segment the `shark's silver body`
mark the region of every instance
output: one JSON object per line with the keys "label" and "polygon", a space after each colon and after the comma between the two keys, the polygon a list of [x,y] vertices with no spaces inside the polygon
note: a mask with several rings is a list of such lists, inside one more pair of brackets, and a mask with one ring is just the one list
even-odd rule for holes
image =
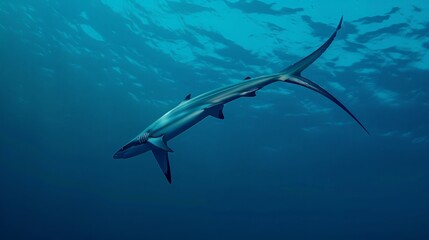
{"label": "shark's silver body", "polygon": [[154,153],[155,157],[168,180],[171,184],[171,176],[168,155],[172,150],[167,146],[167,142],[194,125],[208,116],[213,116],[220,119],[224,118],[222,110],[225,104],[238,98],[256,96],[256,91],[272,83],[280,81],[297,84],[313,90],[323,95],[333,101],[348,113],[367,132],[365,128],[353,114],[341,103],[334,97],[325,90],[313,82],[301,76],[301,72],[317,59],[327,49],[334,39],[338,30],[341,28],[342,18],[336,30],[326,42],[318,49],[307,57],[278,73],[251,79],[247,78],[241,82],[207,92],[193,98],[189,95],[179,104],[150,125],[140,134],[114,154],[114,158],[127,158],[135,156],[150,150]]}

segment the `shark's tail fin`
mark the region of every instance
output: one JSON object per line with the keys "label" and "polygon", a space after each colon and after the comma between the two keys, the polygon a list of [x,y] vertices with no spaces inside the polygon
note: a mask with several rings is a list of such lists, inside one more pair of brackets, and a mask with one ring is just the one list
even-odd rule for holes
{"label": "shark's tail fin", "polygon": [[321,56],[331,44],[335,38],[337,34],[337,33],[341,28],[343,20],[343,17],[341,17],[340,21],[335,31],[325,43],[312,53],[306,57],[297,62],[281,71],[282,72],[292,73],[294,75],[300,75],[303,70],[305,69]]}
{"label": "shark's tail fin", "polygon": [[329,99],[340,107],[352,117],[364,130],[367,134],[369,134],[368,130],[365,127],[343,104],[327,91],[321,87],[317,84],[308,79],[301,76],[293,76],[289,78],[284,81],[287,82],[295,84],[306,87],[307,88],[317,92]]}
{"label": "shark's tail fin", "polygon": [[363,125],[343,104],[327,91],[321,87],[317,84],[306,78],[301,75],[302,71],[304,70],[322,55],[331,44],[335,38],[338,32],[341,28],[343,19],[342,17],[335,31],[326,42],[315,51],[306,57],[290,66],[281,71],[280,73],[284,73],[290,76],[284,79],[280,78],[281,81],[287,82],[303,86],[319,93],[331,100],[349,114],[365,131],[365,132],[369,134],[367,130]]}

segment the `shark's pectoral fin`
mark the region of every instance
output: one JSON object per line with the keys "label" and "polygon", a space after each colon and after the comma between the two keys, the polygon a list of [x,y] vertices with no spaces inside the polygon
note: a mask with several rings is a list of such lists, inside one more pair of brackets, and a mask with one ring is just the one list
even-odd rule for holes
{"label": "shark's pectoral fin", "polygon": [[252,78],[250,76],[246,76],[243,80],[248,80]]}
{"label": "shark's pectoral fin", "polygon": [[152,151],[158,163],[158,164],[163,172],[169,183],[171,184],[171,174],[169,160],[168,156],[168,152],[156,148],[152,150]]}
{"label": "shark's pectoral fin", "polygon": [[204,109],[207,113],[207,114],[217,118],[220,119],[224,119],[224,116],[223,111],[224,105],[222,104],[218,105],[216,105],[212,107]]}
{"label": "shark's pectoral fin", "polygon": [[148,141],[150,143],[155,146],[155,147],[160,149],[166,152],[172,152],[174,151],[170,148],[169,148],[164,139],[164,136],[160,136],[162,137],[153,138],[149,138]]}
{"label": "shark's pectoral fin", "polygon": [[259,88],[255,88],[257,89],[254,89],[244,92],[240,94],[242,97],[255,97],[256,95],[256,91],[260,89]]}

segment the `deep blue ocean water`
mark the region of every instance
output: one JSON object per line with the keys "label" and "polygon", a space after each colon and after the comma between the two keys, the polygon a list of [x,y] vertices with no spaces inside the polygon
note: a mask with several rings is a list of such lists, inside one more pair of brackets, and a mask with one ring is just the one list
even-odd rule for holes
{"label": "deep blue ocean water", "polygon": [[[429,2],[420,0],[370,1],[237,1],[73,0],[0,0],[0,238],[2,239],[429,239],[429,15]],[[327,89],[347,106],[371,132],[370,137],[339,108],[318,94],[295,85],[276,83],[259,92],[256,98],[239,99],[225,106],[225,120],[208,118],[168,143],[176,151],[170,155],[173,183],[169,186],[150,152],[128,160],[113,160],[112,156],[115,151],[190,93],[195,96],[206,91],[242,80],[246,76],[257,76],[278,71],[312,52],[329,37],[343,14],[344,25],[329,50],[302,74]]]}

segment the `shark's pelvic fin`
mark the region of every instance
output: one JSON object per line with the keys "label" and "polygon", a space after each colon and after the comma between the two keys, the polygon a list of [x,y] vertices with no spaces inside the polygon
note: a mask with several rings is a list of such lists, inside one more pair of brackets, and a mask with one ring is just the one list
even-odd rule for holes
{"label": "shark's pelvic fin", "polygon": [[224,106],[223,104],[219,104],[209,108],[207,108],[204,110],[208,113],[207,114],[219,119],[224,119],[224,117],[223,110]]}
{"label": "shark's pelvic fin", "polygon": [[253,89],[249,91],[241,93],[241,96],[244,97],[255,97],[256,95],[256,91],[260,89],[258,88],[254,89]]}
{"label": "shark's pelvic fin", "polygon": [[160,167],[164,174],[167,179],[167,180],[171,185],[171,174],[169,160],[168,156],[168,152],[162,150],[157,148],[154,148],[152,151]]}
{"label": "shark's pelvic fin", "polygon": [[246,76],[243,80],[248,80],[252,78],[250,76]]}
{"label": "shark's pelvic fin", "polygon": [[158,148],[166,152],[172,152],[174,151],[170,148],[169,148],[167,144],[164,140],[164,136],[160,136],[162,137],[153,138],[149,138],[148,141],[150,143],[157,148]]}

